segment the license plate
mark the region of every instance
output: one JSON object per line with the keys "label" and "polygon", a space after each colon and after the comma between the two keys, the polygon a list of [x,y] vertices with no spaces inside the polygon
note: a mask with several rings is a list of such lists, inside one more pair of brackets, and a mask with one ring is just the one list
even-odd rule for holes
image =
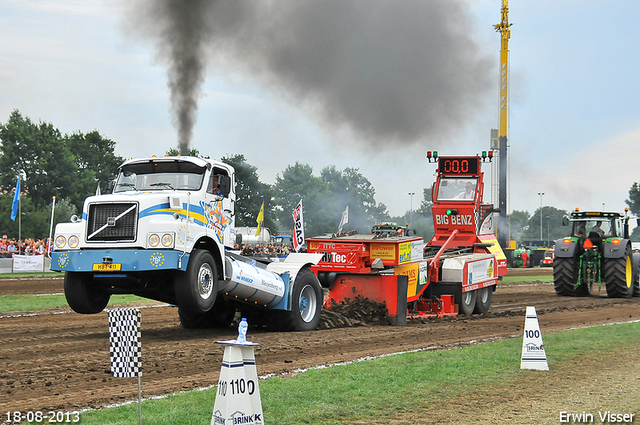
{"label": "license plate", "polygon": [[94,263],[93,266],[93,271],[105,271],[103,272],[120,271],[121,269],[121,263]]}

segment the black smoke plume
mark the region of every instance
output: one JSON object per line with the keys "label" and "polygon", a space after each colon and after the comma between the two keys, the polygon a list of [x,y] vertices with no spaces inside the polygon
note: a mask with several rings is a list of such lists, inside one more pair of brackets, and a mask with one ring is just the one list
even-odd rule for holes
{"label": "black smoke plume", "polygon": [[346,129],[371,144],[410,143],[427,139],[437,142],[465,124],[483,104],[493,85],[493,60],[481,54],[474,40],[472,20],[463,0],[210,0],[141,0],[131,16],[131,21],[141,33],[157,41],[160,58],[167,62],[173,109],[179,129],[180,151],[188,148],[197,110],[197,100],[207,64],[211,73],[244,73],[266,88],[278,91],[283,99],[300,106],[316,120],[334,129]]}

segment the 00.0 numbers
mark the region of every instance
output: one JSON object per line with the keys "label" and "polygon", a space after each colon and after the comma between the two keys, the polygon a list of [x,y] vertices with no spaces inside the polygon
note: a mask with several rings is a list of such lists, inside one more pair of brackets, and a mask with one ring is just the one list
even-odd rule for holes
{"label": "00.0 numbers", "polygon": [[75,423],[80,421],[80,416],[78,411],[67,412],[59,411],[51,411],[47,412],[39,411],[30,411],[26,412],[14,411],[6,411],[6,423],[20,423],[24,422],[47,423]]}

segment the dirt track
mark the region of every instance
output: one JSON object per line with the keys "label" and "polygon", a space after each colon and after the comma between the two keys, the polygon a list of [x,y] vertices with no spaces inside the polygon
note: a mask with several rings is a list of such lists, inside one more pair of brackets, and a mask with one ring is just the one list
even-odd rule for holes
{"label": "dirt track", "polygon": [[[526,305],[536,306],[542,329],[546,332],[601,323],[621,322],[640,319],[640,299],[610,299],[603,296],[584,298],[561,298],[556,296],[552,285],[538,283],[520,284],[502,284],[494,294],[491,312],[483,316],[434,319],[426,323],[413,323],[402,327],[380,326],[357,327],[297,333],[280,333],[250,328],[249,339],[261,344],[256,350],[258,375],[286,373],[301,368],[382,354],[429,347],[446,347],[521,334],[524,323],[523,315]],[[81,315],[66,311],[48,311],[38,315],[21,314],[0,316],[0,358],[3,366],[0,372],[0,411],[69,410],[101,406],[137,398],[137,380],[111,377],[109,370],[108,320],[105,312],[95,315]],[[220,370],[223,350],[215,341],[235,338],[235,330],[185,330],[181,328],[176,308],[145,306],[142,312],[143,397],[163,394],[216,384]],[[62,293],[62,279],[23,279],[11,281],[0,281],[0,295],[11,293]],[[531,273],[535,275],[550,273],[550,269],[514,270],[510,275]]]}

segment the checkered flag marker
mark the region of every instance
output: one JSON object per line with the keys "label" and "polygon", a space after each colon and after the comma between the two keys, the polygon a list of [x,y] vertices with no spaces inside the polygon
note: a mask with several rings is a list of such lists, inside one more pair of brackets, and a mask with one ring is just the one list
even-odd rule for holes
{"label": "checkered flag marker", "polygon": [[108,312],[109,322],[111,370],[113,376],[117,378],[137,377],[141,377],[141,332],[140,328],[141,320],[141,313],[139,309],[129,308],[113,309]]}

